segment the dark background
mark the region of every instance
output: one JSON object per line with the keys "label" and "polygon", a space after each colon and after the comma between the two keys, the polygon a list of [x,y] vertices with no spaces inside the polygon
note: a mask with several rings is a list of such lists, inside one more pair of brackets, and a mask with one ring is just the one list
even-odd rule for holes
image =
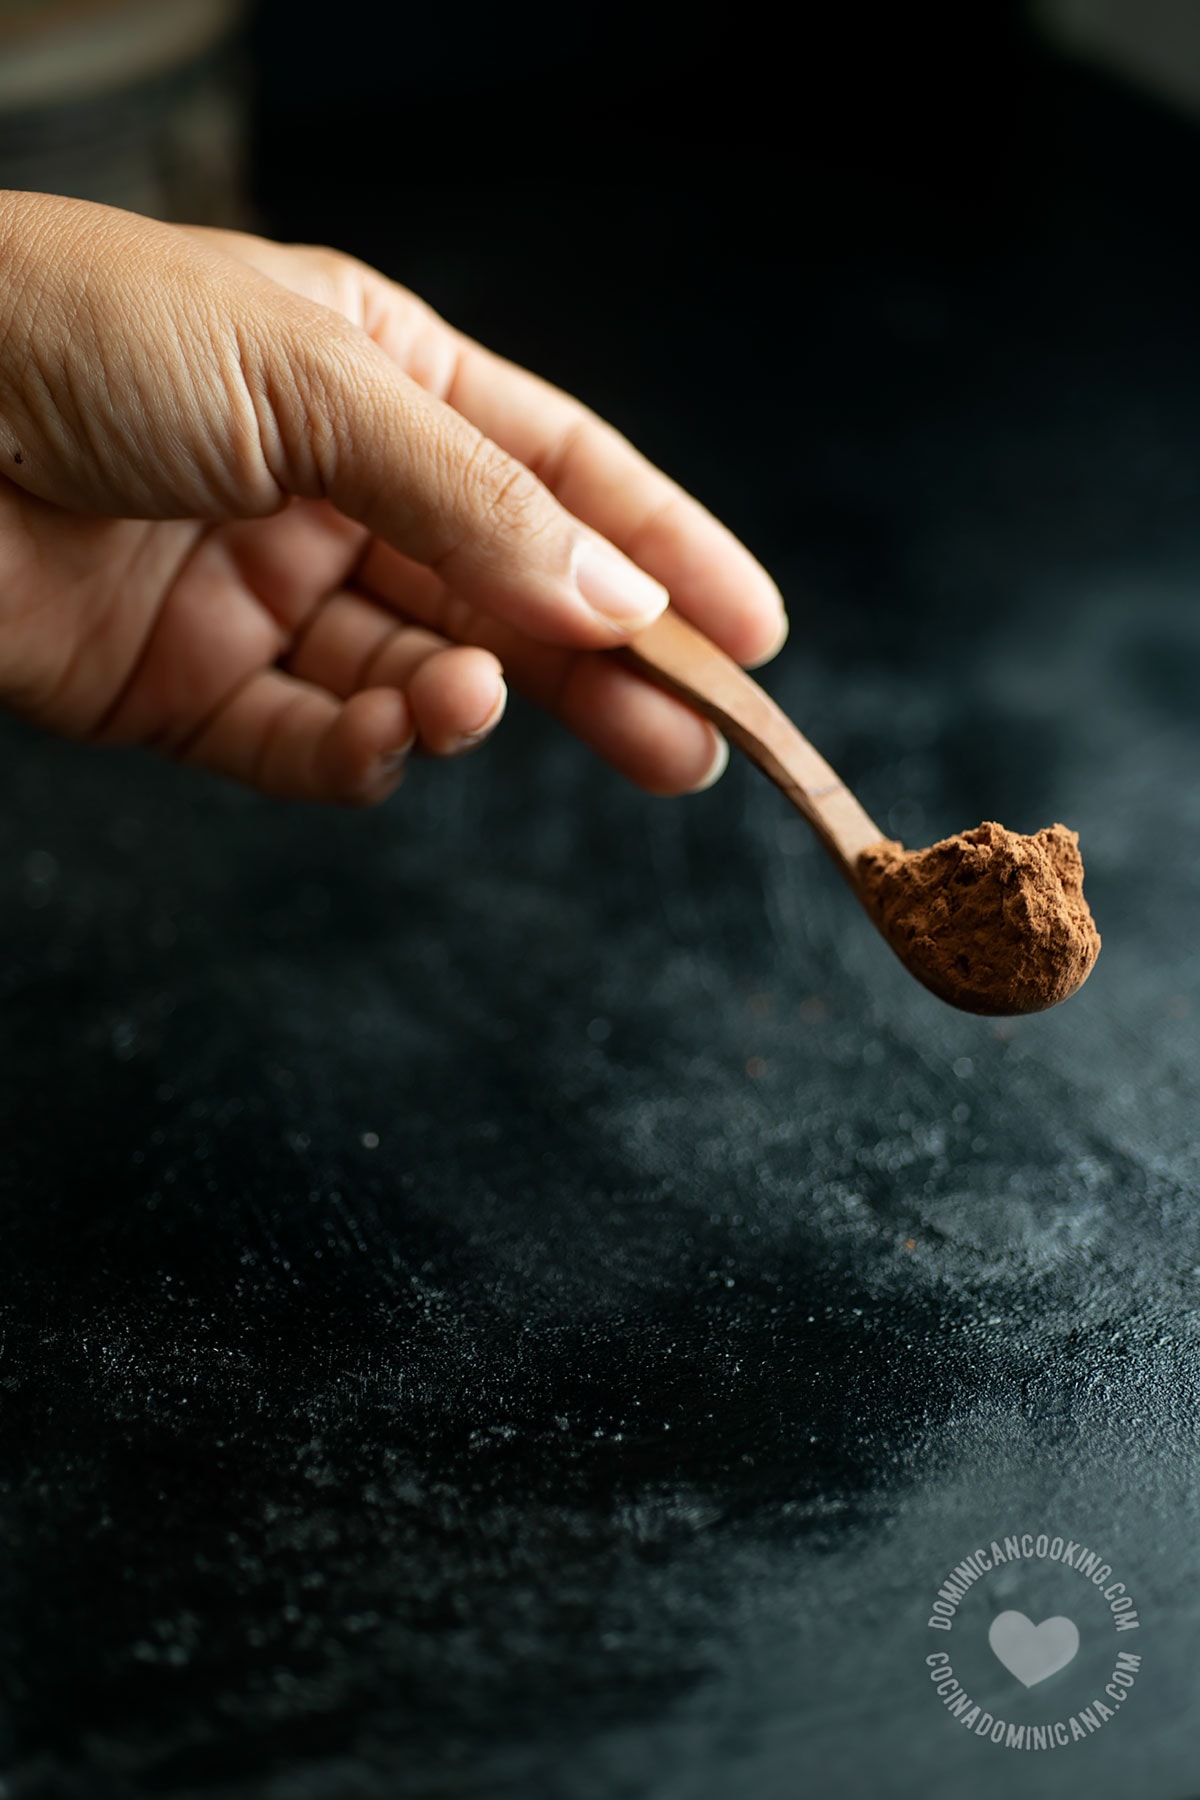
{"label": "dark background", "polygon": [[[950,1013],[906,978],[776,791],[738,763],[708,795],[671,803],[640,796],[518,701],[495,742],[467,764],[416,769],[399,798],[369,817],[277,805],[140,756],[98,755],[0,725],[0,1650],[4,1800],[168,1795],[723,1800],[730,1794],[1186,1798],[1200,1792],[1195,1676],[1200,1578],[1195,1539],[1200,1252],[1196,1196],[1200,371],[1193,214],[1200,144],[1189,120],[1046,46],[1009,8],[797,10],[798,47],[761,13],[307,10],[265,4],[254,19],[253,209],[266,231],[334,243],[379,263],[477,336],[585,396],[741,532],[784,587],[793,635],[765,680],[889,830],[917,844],[994,816],[1023,831],[1060,818],[1079,830],[1104,954],[1083,993],[1045,1018],[993,1023]],[[1137,1599],[1143,1667],[1130,1700],[1095,1740],[1039,1756],[978,1742],[943,1713],[925,1675],[928,1606],[949,1569],[996,1534],[1059,1532],[1099,1549]],[[1099,1690],[1111,1661],[1110,1629],[1077,1575],[1038,1565],[975,1592],[944,1647],[982,1705],[1017,1723],[1069,1715]],[[1002,1606],[1079,1622],[1077,1662],[1026,1695],[986,1650],[987,1619]]]}

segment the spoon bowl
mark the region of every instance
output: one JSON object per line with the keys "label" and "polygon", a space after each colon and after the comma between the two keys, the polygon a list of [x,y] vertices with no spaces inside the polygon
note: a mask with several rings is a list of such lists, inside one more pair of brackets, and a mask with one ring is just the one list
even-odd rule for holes
{"label": "spoon bowl", "polygon": [[992,822],[925,850],[909,852],[887,838],[824,758],[750,675],[670,607],[615,655],[698,711],[764,772],[813,828],[873,923],[915,979],[945,1002],[964,1011],[1003,1016],[1041,1011],[1071,996],[1090,973],[1101,943],[1082,896],[1082,869],[1076,834],[1059,825],[1025,838]]}

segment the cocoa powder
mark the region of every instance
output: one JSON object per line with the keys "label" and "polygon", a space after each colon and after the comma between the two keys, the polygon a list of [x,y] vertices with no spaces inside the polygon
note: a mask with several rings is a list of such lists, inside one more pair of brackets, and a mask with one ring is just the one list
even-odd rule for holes
{"label": "cocoa powder", "polygon": [[867,848],[859,857],[858,874],[863,899],[889,943],[912,973],[938,996],[965,1010],[992,1016],[1041,1011],[1070,996],[1088,976],[1100,949],[1100,939],[1082,891],[1083,869],[1076,833],[1057,823],[1032,835],[1017,834],[992,821],[915,852],[889,839]]}

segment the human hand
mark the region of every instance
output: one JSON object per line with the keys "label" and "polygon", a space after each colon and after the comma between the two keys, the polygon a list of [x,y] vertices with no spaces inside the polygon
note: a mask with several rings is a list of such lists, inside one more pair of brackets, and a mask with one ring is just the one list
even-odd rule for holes
{"label": "human hand", "polygon": [[776,588],[747,551],[705,511],[579,403],[458,334],[412,295],[348,256],[236,234],[170,226],[110,209],[41,195],[4,193],[0,195],[0,700],[55,731],[96,743],[142,743],[280,796],[367,804],[395,788],[410,748],[451,755],[484,738],[504,712],[505,674],[641,787],[665,794],[690,790],[720,772],[722,744],[707,722],[612,658],[603,656],[671,601],[738,661],[759,663],[777,650],[787,628]]}

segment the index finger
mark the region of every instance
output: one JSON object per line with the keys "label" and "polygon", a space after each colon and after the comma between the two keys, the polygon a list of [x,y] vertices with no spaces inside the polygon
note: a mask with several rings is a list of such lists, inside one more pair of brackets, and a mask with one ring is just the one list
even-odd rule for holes
{"label": "index finger", "polygon": [[612,426],[571,396],[470,340],[439,320],[458,351],[443,398],[497,443],[528,466],[571,513],[601,533],[667,588],[673,604],[725,651],[746,666],[754,666],[774,656],[787,636],[787,621],[778,587],[745,546],[692,496],[658,469]]}
{"label": "index finger", "polygon": [[570,514],[605,537],[669,590],[672,603],[726,652],[749,667],[764,662],[777,652],[787,636],[787,622],[777,585],[741,542],[697,501],[634,448],[619,432],[572,396],[483,347],[454,328],[416,296],[367,265],[335,252],[284,246],[243,234],[205,231],[200,234],[288,286],[349,316],[416,382],[477,427],[492,442],[531,470]]}

